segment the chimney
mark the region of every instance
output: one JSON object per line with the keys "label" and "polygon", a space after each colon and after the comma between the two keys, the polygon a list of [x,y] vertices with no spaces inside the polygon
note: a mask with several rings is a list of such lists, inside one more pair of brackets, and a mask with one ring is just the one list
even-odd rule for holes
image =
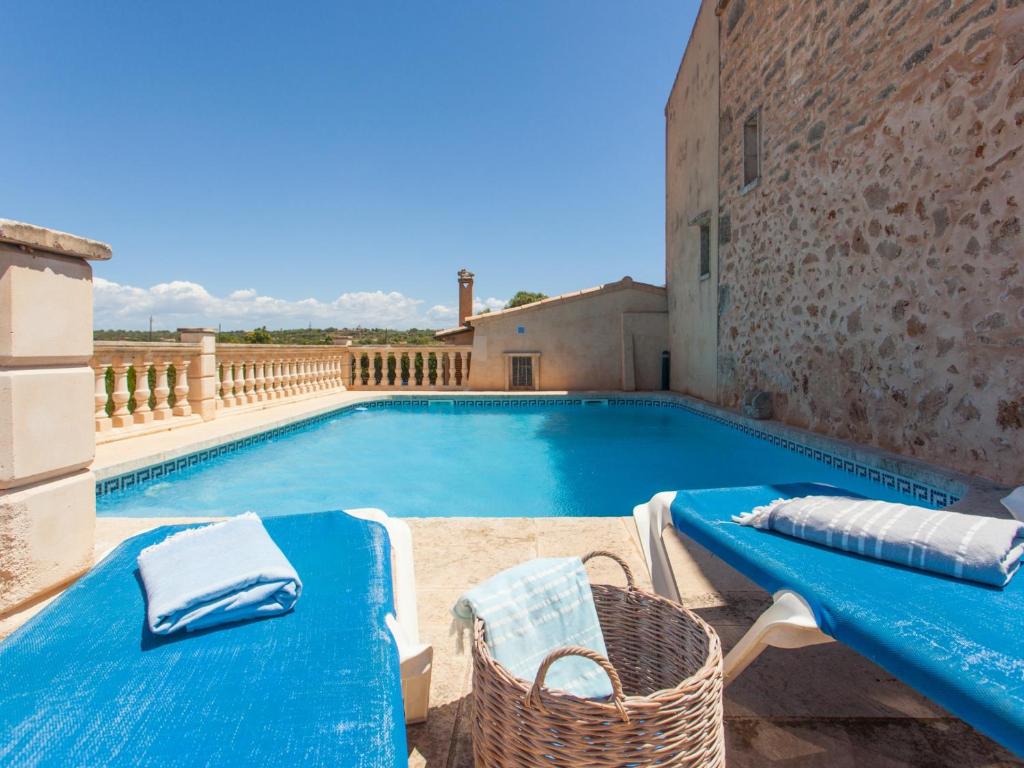
{"label": "chimney", "polygon": [[459,325],[465,325],[468,317],[473,314],[473,292],[474,274],[463,267],[458,273],[459,295]]}

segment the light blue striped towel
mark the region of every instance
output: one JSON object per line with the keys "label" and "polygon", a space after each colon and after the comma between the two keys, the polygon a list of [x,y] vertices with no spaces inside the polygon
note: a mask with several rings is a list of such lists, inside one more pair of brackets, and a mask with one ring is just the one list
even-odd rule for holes
{"label": "light blue striped towel", "polygon": [[[486,643],[494,658],[516,677],[532,684],[541,662],[551,651],[570,645],[582,646],[607,657],[607,653],[587,574],[579,557],[535,559],[503,571],[465,593],[452,608],[457,620],[471,622],[475,616],[486,624]],[[584,698],[606,698],[612,694],[611,684],[605,672],[593,662],[579,657],[566,657],[555,662],[548,671],[545,684],[549,688],[565,691]]]}
{"label": "light blue striped towel", "polygon": [[142,551],[136,559],[147,597],[147,624],[154,634],[170,634],[183,628],[190,631],[226,623],[276,615],[290,611],[301,594],[302,585],[297,573],[266,531],[259,517],[252,513],[247,513],[216,524],[183,530]]}
{"label": "light blue striped towel", "polygon": [[837,496],[810,496],[790,499],[780,499],[733,518],[735,522],[763,529],[768,529],[823,545],[910,567],[1001,587],[1007,584],[1019,567],[1024,550],[1024,523],[1013,520],[979,516],[873,500],[861,500]]}

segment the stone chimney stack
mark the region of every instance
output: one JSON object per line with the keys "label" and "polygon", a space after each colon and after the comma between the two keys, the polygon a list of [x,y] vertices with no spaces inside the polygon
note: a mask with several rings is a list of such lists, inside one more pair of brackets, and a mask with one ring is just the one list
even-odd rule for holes
{"label": "stone chimney stack", "polygon": [[459,295],[459,325],[465,325],[467,318],[473,314],[473,292],[474,274],[463,267],[458,273]]}

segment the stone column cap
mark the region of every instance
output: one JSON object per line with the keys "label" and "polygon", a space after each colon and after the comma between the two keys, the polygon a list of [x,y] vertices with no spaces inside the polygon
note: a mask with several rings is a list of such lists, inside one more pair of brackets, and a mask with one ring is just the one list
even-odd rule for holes
{"label": "stone column cap", "polygon": [[108,244],[71,234],[31,224],[0,218],[0,242],[12,244],[34,250],[43,251],[63,256],[74,257],[89,260],[109,260],[112,256],[112,249]]}
{"label": "stone column cap", "polygon": [[207,327],[181,327],[176,330],[180,333],[213,334],[217,332],[216,329]]}

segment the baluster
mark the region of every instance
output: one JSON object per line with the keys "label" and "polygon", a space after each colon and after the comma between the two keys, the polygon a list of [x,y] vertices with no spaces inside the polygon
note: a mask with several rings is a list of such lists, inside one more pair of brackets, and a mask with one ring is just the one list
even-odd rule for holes
{"label": "baluster", "polygon": [[313,391],[320,391],[324,389],[324,378],[322,365],[322,361],[315,357],[311,362],[313,374]]}
{"label": "baluster", "polygon": [[98,433],[111,429],[112,422],[106,411],[108,396],[106,389],[106,373],[109,366],[98,358],[95,358],[91,361],[95,376],[95,389],[94,393],[95,413],[95,429]]}
{"label": "baluster", "polygon": [[188,400],[189,388],[187,376],[187,370],[190,364],[190,359],[183,358],[176,358],[174,362],[175,374],[175,385],[174,389],[175,399],[175,404],[172,411],[173,416],[190,416],[192,412],[190,404]]}
{"label": "baluster", "polygon": [[282,397],[290,397],[294,394],[293,385],[293,361],[289,358],[283,362],[282,371]]}
{"label": "baluster", "polygon": [[336,385],[335,370],[335,364],[333,359],[328,357],[323,357],[323,365],[325,376],[325,388],[329,390],[333,389]]}
{"label": "baluster", "polygon": [[240,358],[233,361],[234,379],[234,405],[239,406],[244,405],[246,401],[245,394],[244,366]]}
{"label": "baluster", "polygon": [[264,373],[266,362],[261,360],[255,363],[255,395],[258,402],[264,401],[268,399],[265,391],[266,379]]}
{"label": "baluster", "polygon": [[268,400],[275,400],[280,397],[279,390],[279,380],[278,361],[272,360],[268,362],[266,386],[266,394]]}
{"label": "baluster", "polygon": [[132,418],[128,408],[131,393],[128,389],[128,371],[130,366],[121,358],[115,358],[112,367],[114,371],[114,387],[111,397],[113,401],[112,425],[117,428],[126,427],[132,423]]}
{"label": "baluster", "polygon": [[221,405],[227,409],[235,405],[233,388],[234,387],[231,362],[228,361],[221,364],[221,380],[220,385]]}
{"label": "baluster", "polygon": [[151,392],[149,384],[149,368],[151,363],[147,355],[139,355],[134,360],[134,365],[136,376],[134,397],[135,407],[133,417],[134,422],[138,424],[147,424],[153,420],[153,414],[149,403]]}
{"label": "baluster", "polygon": [[454,384],[454,356],[452,352],[445,352],[444,355],[446,364],[445,369],[446,376],[445,377],[444,383],[446,387],[451,388]]}
{"label": "baluster", "polygon": [[254,389],[255,384],[254,365],[250,360],[243,364],[244,376],[244,403],[249,404],[254,403],[256,400]]}
{"label": "baluster", "polygon": [[154,362],[155,382],[153,393],[155,400],[153,412],[153,419],[160,421],[168,419],[173,415],[167,400],[170,393],[168,381],[168,370],[170,363],[161,357],[157,357]]}
{"label": "baluster", "polygon": [[303,393],[307,394],[314,391],[314,381],[312,361],[307,358],[302,361],[303,375]]}

